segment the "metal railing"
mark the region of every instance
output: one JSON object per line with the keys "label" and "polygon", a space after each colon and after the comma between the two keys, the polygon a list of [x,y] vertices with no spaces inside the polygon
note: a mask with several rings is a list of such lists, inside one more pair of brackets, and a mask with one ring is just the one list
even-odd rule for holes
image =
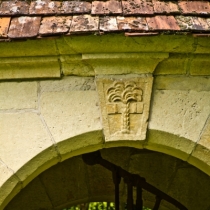
{"label": "metal railing", "polygon": [[100,151],[99,151],[91,153],[85,154],[82,155],[82,157],[84,162],[89,165],[93,165],[98,164],[111,171],[112,172],[113,180],[115,187],[115,210],[119,210],[119,187],[121,180],[122,177],[127,185],[127,209],[129,210],[133,210],[134,208],[133,193],[133,187],[136,187],[136,200],[135,209],[138,210],[142,210],[143,208],[142,189],[143,189],[155,195],[156,195],[156,201],[153,210],[158,210],[160,206],[161,201],[164,200],[172,204],[181,210],[187,210],[187,208],[175,199],[158,189],[145,181],[147,180],[137,174],[132,174],[118,166],[106,160],[101,157]]}

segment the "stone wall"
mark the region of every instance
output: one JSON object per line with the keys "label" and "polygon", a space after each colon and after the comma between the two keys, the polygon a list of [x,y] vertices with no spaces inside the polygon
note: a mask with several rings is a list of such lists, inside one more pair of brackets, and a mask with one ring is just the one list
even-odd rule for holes
{"label": "stone wall", "polygon": [[59,80],[13,81],[0,83],[0,146],[0,166],[2,173],[0,175],[0,209],[3,209],[11,199],[15,195],[33,179],[48,168],[71,157],[103,148],[124,146],[147,149],[162,152],[186,161],[210,175],[210,119],[209,115],[210,111],[210,78],[199,76],[173,76],[159,75],[154,78],[153,89],[151,99],[147,137],[145,140],[122,140],[108,142],[104,141],[103,134],[103,125],[101,122],[101,112],[98,94],[95,83],[94,77],[70,77],[66,76]]}

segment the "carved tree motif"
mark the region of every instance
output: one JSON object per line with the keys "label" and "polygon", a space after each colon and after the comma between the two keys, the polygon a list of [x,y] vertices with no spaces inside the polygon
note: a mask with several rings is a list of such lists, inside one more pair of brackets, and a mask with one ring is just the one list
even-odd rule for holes
{"label": "carved tree motif", "polygon": [[143,101],[142,100],[142,96],[143,92],[142,89],[137,86],[135,82],[129,81],[127,82],[115,81],[111,87],[107,89],[107,98],[108,102],[113,103],[122,103],[123,105],[122,117],[121,118],[122,120],[121,133],[125,134],[129,134],[130,132],[130,103]]}

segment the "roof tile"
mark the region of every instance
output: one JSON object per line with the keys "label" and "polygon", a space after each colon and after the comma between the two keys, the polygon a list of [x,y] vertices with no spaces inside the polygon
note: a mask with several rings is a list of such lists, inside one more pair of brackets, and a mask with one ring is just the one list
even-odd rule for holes
{"label": "roof tile", "polygon": [[29,4],[25,1],[3,1],[0,6],[0,16],[6,15],[10,15],[10,16],[19,14],[26,15],[27,15],[29,11],[28,12],[29,8]]}
{"label": "roof tile", "polygon": [[0,38],[5,37],[7,37],[8,27],[9,29],[10,19],[12,18],[8,17],[0,17]]}
{"label": "roof tile", "polygon": [[86,14],[91,12],[91,4],[90,2],[80,1],[63,1],[61,9],[61,13],[64,14],[80,14],[78,13]]}
{"label": "roof tile", "polygon": [[99,17],[95,16],[96,17],[93,17],[89,15],[81,15],[79,16],[73,16],[72,22],[70,30],[70,34],[73,33],[91,32],[95,32],[98,31],[99,25]]}
{"label": "roof tile", "polygon": [[208,31],[210,30],[210,26],[208,24],[207,20],[205,18],[199,17],[192,17],[193,23],[193,29],[201,31],[203,30]]}
{"label": "roof tile", "polygon": [[148,0],[127,0],[125,1],[126,0],[122,1],[123,9],[123,14],[126,15],[136,15],[140,14],[149,15],[154,14],[152,1]]}
{"label": "roof tile", "polygon": [[193,28],[193,22],[192,17],[188,16],[176,16],[176,19],[178,24],[182,31],[183,30],[192,30]]}
{"label": "roof tile", "polygon": [[8,36],[11,38],[25,38],[36,37],[38,33],[40,25],[41,17],[30,17],[23,16],[19,17],[16,17],[12,19],[9,30]]}
{"label": "roof tile", "polygon": [[61,2],[57,1],[43,0],[35,0],[37,1],[32,1],[29,9],[29,13],[32,14],[36,14],[51,15],[55,14],[60,13]]}
{"label": "roof tile", "polygon": [[206,15],[210,14],[210,5],[208,1],[179,1],[178,4],[183,14],[197,14]]}
{"label": "roof tile", "polygon": [[121,2],[116,0],[110,0],[105,2],[101,1],[93,1],[92,4],[92,10],[91,14],[97,15],[112,14],[122,14],[122,9]]}
{"label": "roof tile", "polygon": [[180,30],[180,28],[178,24],[177,23],[176,18],[175,20],[174,16],[157,16],[153,17],[147,17],[146,20],[148,24],[150,30]]}
{"label": "roof tile", "polygon": [[54,17],[44,17],[41,23],[41,25],[39,30],[39,34],[42,35],[60,34],[67,33],[69,30],[72,18],[71,16],[62,16],[58,17],[52,16]]}
{"label": "roof tile", "polygon": [[116,17],[112,17],[113,16],[109,17],[100,17],[99,21],[100,25],[100,30],[103,31],[117,31],[118,29]]}
{"label": "roof tile", "polygon": [[137,31],[146,31],[148,30],[148,26],[145,18],[143,17],[117,17],[118,26],[119,30]]}
{"label": "roof tile", "polygon": [[158,14],[165,14],[163,13],[170,14],[176,14],[180,13],[178,6],[179,5],[175,2],[169,1],[153,0],[154,10],[155,13]]}

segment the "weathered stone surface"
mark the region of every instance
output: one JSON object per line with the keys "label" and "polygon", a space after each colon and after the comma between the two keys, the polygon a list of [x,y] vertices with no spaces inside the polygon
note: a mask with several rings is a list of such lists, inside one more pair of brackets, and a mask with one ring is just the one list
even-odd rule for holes
{"label": "weathered stone surface", "polygon": [[122,1],[123,10],[123,14],[126,15],[131,15],[144,14],[149,15],[150,13],[150,15],[154,13],[153,8],[153,6],[152,1],[148,0],[128,0],[126,1]]}
{"label": "weathered stone surface", "polygon": [[177,135],[174,135],[168,132],[166,132],[155,130],[150,130],[152,129],[148,130],[147,141],[145,145],[144,146],[145,149],[156,151],[176,157],[183,160],[187,160],[194,148],[196,143],[188,139],[181,137]]}
{"label": "weathered stone surface", "polygon": [[100,23],[100,28],[98,28],[102,31],[117,31],[118,29],[116,18],[117,17],[100,17],[99,21]]}
{"label": "weathered stone surface", "polygon": [[83,54],[82,56],[82,60],[88,64],[94,69],[95,73],[95,75],[112,75],[117,74],[115,75],[128,74],[140,74],[153,73],[155,69],[159,62],[167,58],[169,54],[165,53],[106,53],[92,54],[88,53],[90,54]]}
{"label": "weathered stone surface", "polygon": [[48,15],[53,14],[60,13],[61,2],[57,1],[45,0],[35,0],[37,1],[32,1],[30,5],[29,12],[31,14],[41,14]]}
{"label": "weathered stone surface", "polygon": [[0,17],[0,38],[3,37],[7,37],[7,32],[9,28],[10,20],[12,18],[8,17]]}
{"label": "weathered stone surface", "polygon": [[0,125],[1,129],[0,136],[0,145],[1,143],[0,151],[0,155],[2,159],[18,176],[25,185],[28,178],[30,182],[30,175],[32,178],[34,172],[38,173],[39,170],[44,170],[44,168],[53,158],[56,159],[57,155],[50,137],[41,121],[39,117],[36,113],[0,113]]}
{"label": "weathered stone surface", "polygon": [[145,18],[143,17],[122,17],[118,16],[117,19],[119,30],[124,30],[133,31],[131,30],[138,31],[146,31],[148,30],[148,26]]}
{"label": "weathered stone surface", "polygon": [[[0,172],[1,170],[0,177],[0,204],[4,203],[5,199],[9,200],[8,199],[9,195],[14,196],[14,194],[20,191],[21,186],[20,185],[19,181],[12,171],[0,160]],[[0,207],[0,209],[3,209],[4,207],[4,205]]]}
{"label": "weathered stone surface", "polygon": [[91,11],[91,4],[90,2],[80,1],[64,1],[62,2],[61,13],[64,14],[76,14],[80,13],[83,14],[90,13]]}
{"label": "weathered stone surface", "polygon": [[158,64],[154,72],[155,75],[180,75],[184,74],[185,76],[187,69],[187,63],[189,62],[189,58],[185,56],[182,55],[184,54],[174,54],[170,53],[169,58],[164,60]]}
{"label": "weathered stone surface", "polygon": [[184,90],[188,91],[193,90],[200,92],[201,91],[210,91],[210,79],[209,77],[193,76],[195,77],[181,76],[156,76],[154,82],[153,87],[154,89],[163,90]]}
{"label": "weathered stone surface", "polygon": [[196,55],[194,59],[192,61],[190,65],[190,74],[194,76],[194,75],[198,75],[207,76],[210,74],[210,69],[209,71],[210,67],[210,56],[208,55]]}
{"label": "weathered stone surface", "polygon": [[20,1],[14,0],[16,1],[4,1],[0,2],[0,16],[15,15],[21,14],[22,15],[27,15],[29,13],[28,9],[29,11],[29,6],[28,2],[24,1]]}
{"label": "weathered stone surface", "polygon": [[93,1],[92,4],[92,9],[91,14],[96,15],[105,15],[112,14],[113,16],[113,14],[117,15],[115,14],[120,14],[122,13],[122,9],[121,2],[117,0],[109,0],[104,2],[102,1]]}
{"label": "weathered stone surface", "polygon": [[198,140],[200,133],[201,129],[202,129],[210,111],[210,103],[209,105],[210,92],[205,91],[199,92],[191,90],[190,91],[170,90],[159,90],[154,92],[153,104],[152,104],[150,117],[149,128],[151,129],[163,131],[171,133],[191,140],[195,142]]}
{"label": "weathered stone surface", "polygon": [[39,34],[42,35],[59,34],[63,34],[68,32],[69,30],[72,18],[71,16],[61,16],[59,17],[44,17],[42,20],[41,25],[39,30]]}
{"label": "weathered stone surface", "polygon": [[190,163],[197,166],[198,167],[203,171],[208,174],[210,173],[210,168],[209,170],[210,162],[210,117],[209,117],[205,125],[203,130],[202,130],[200,139],[197,144],[190,158],[189,159],[189,163]]}
{"label": "weathered stone surface", "polygon": [[149,111],[150,98],[153,78],[151,77],[123,77],[125,78],[119,77],[109,76],[111,77],[97,77],[97,87],[100,100],[102,114],[102,118],[105,138],[106,141],[127,140],[144,140],[146,137],[147,123]]}
{"label": "weathered stone surface", "polygon": [[95,91],[96,89],[96,88],[93,77],[76,77],[70,76],[72,77],[63,77],[62,80],[52,80],[40,81],[40,89],[41,93],[46,92],[57,92],[76,91]]}
{"label": "weathered stone surface", "polygon": [[64,55],[60,57],[61,63],[61,67],[62,73],[66,76],[71,75],[82,76],[86,77],[87,76],[94,76],[95,74],[94,69],[89,65],[86,62],[82,61],[82,55]]}
{"label": "weathered stone surface", "polygon": [[82,15],[80,16],[73,16],[72,22],[70,30],[70,33],[89,32],[93,32],[98,31],[99,19],[99,17],[93,17],[89,15]]}
{"label": "weathered stone surface", "polygon": [[59,78],[61,75],[60,67],[58,59],[56,56],[49,57],[45,56],[47,57],[28,57],[8,58],[0,58],[0,80],[11,79],[18,79],[37,78]]}
{"label": "weathered stone surface", "polygon": [[[18,196],[13,199],[13,202],[9,203],[9,204],[5,209],[5,210],[12,209],[20,210],[27,209],[33,210],[38,209],[49,209],[53,208],[53,207],[49,198],[46,192],[45,187],[41,182],[39,178],[36,178],[27,186],[21,192]],[[26,198],[27,196],[27,200]]]}
{"label": "weathered stone surface", "polygon": [[1,91],[0,98],[0,110],[19,109],[36,109],[37,107],[37,82],[3,82],[5,83],[0,83],[0,93]]}
{"label": "weathered stone surface", "polygon": [[13,38],[24,38],[33,37],[37,36],[40,25],[41,17],[31,17],[24,16],[20,17],[17,17],[12,19],[9,30],[8,37]]}
{"label": "weathered stone surface", "polygon": [[[97,93],[94,91],[89,91],[79,90],[77,91],[72,91],[50,92],[43,92],[41,96],[41,111],[52,134],[56,142],[59,142],[64,140],[84,133],[93,131],[97,130],[101,130],[100,116],[99,111],[99,106],[97,97]],[[52,81],[51,85],[55,84]]]}

